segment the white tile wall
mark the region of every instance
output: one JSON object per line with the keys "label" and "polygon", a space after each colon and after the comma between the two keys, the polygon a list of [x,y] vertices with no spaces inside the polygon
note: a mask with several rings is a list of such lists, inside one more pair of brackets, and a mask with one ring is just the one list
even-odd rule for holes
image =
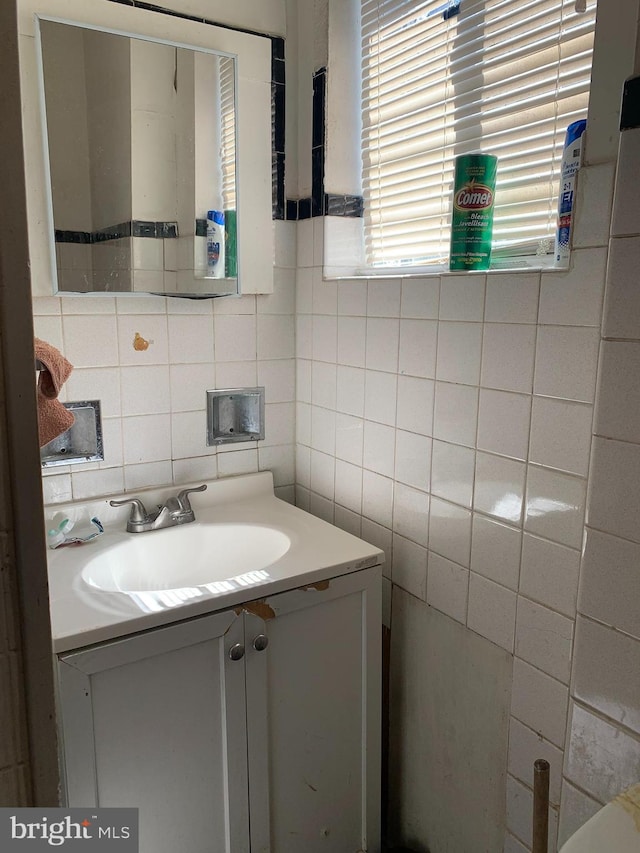
{"label": "white tile wall", "polygon": [[471,571],[469,586],[469,596],[467,620],[468,627],[510,652],[513,653],[516,622],[516,594],[511,590],[501,586]]}
{"label": "white tile wall", "polygon": [[[440,322],[438,329],[437,358],[436,376],[438,380],[477,386],[479,378],[482,342],[482,325],[474,323],[450,322]],[[446,288],[447,279],[442,287]]]}
{"label": "white tile wall", "polygon": [[475,450],[466,447],[434,440],[432,450],[431,493],[456,504],[470,508],[472,504],[474,472],[475,466]]}
{"label": "white tile wall", "polygon": [[401,317],[408,318],[437,319],[440,289],[440,281],[438,277],[433,276],[425,279],[416,278],[410,279],[403,279],[401,291]]}
{"label": "white tile wall", "polygon": [[429,494],[399,483],[395,487],[393,523],[393,530],[401,536],[427,548],[428,542]]}
{"label": "white tile wall", "polygon": [[478,514],[474,514],[471,557],[471,570],[512,590],[517,590],[520,572],[520,562],[522,535],[521,531]]}
{"label": "white tile wall", "polygon": [[599,333],[597,329],[561,326],[541,326],[538,331],[535,372],[534,390],[536,394],[586,402],[593,402],[595,391],[594,379],[598,355]]}
{"label": "white tile wall", "polygon": [[593,813],[599,803],[606,803],[622,789],[638,781],[640,762],[640,618],[638,614],[640,529],[638,524],[640,456],[639,403],[637,379],[640,336],[637,270],[640,253],[640,223],[632,197],[640,160],[640,133],[636,130],[621,133],[607,277],[588,504],[586,537],[581,572],[576,631],[572,679],[572,709],[567,741],[562,807],[561,835],[563,839]]}
{"label": "white tile wall", "polygon": [[393,582],[418,598],[424,601],[426,596],[427,574],[427,549],[399,535],[393,534],[393,553],[392,574]]}
{"label": "white tile wall", "polygon": [[[65,388],[69,399],[84,398],[90,388],[100,388],[104,416],[122,423],[125,459],[135,457],[132,427],[146,423],[157,455],[165,445],[169,415],[170,455],[128,465],[69,472],[43,478],[45,493],[52,502],[111,490],[118,481],[133,490],[143,483],[190,480],[271,466],[282,486],[293,483],[292,358],[298,354],[296,479],[300,504],[392,552],[394,582],[506,649],[517,639],[509,754],[509,834],[504,850],[523,853],[529,843],[532,758],[546,756],[552,763],[552,803],[557,804],[566,711],[566,632],[574,617],[590,432],[613,169],[609,162],[582,169],[578,196],[591,215],[577,219],[572,273],[498,273],[365,282],[322,282],[319,268],[323,249],[319,220],[298,223],[297,273],[287,269],[274,296],[200,303],[146,299],[63,300],[47,298],[35,301],[37,334],[62,348],[78,368]],[[607,531],[588,530],[579,608],[616,648],[621,641],[623,659],[636,660],[632,637],[640,637],[637,609],[638,545],[628,540],[637,496],[631,477],[615,482],[635,453],[623,443],[636,442],[632,359],[620,350],[605,351],[597,431],[601,438],[589,522]],[[602,690],[611,705],[576,710],[570,750],[561,797],[568,803],[561,826],[567,834],[603,799],[638,769],[637,738],[612,724],[624,703],[638,709],[624,692],[623,669],[612,671]],[[627,131],[620,164],[624,179],[618,182],[605,331],[608,337],[638,339],[638,207],[632,179],[639,149]],[[205,388],[253,384],[264,381],[276,426],[265,445],[220,454],[203,446],[201,435]],[[579,685],[601,683],[597,654],[581,662],[580,649],[589,636],[579,631],[575,688],[589,705],[601,700]],[[411,486],[410,460],[429,456],[431,477]],[[598,114],[589,148],[601,156],[606,143]],[[543,639],[561,626],[560,649],[545,649]],[[131,350],[135,331],[151,342],[146,353]],[[386,374],[385,386],[366,381],[364,367]],[[427,539],[430,492],[434,495],[434,542]],[[135,375],[149,378],[146,392],[135,395]],[[603,454],[605,439],[616,439],[615,453]],[[585,773],[585,750],[593,759],[594,774]],[[524,536],[521,505],[526,492],[528,506]],[[375,388],[386,388],[386,399],[375,405]],[[298,309],[294,352],[293,288]],[[365,440],[366,426],[387,428]],[[395,421],[388,400],[397,392]],[[460,560],[427,550],[435,545]],[[416,437],[436,437],[430,449]],[[7,774],[0,761],[0,792]]]}
{"label": "white tile wall", "polygon": [[[526,596],[529,619],[572,620],[577,583],[578,519],[584,511],[586,423],[594,396],[600,310],[613,172],[612,163],[603,163],[615,137],[605,131],[606,108],[596,113],[587,144],[596,164],[582,169],[578,198],[590,215],[577,218],[572,273],[504,273],[348,283],[322,282],[320,272],[323,244],[319,220],[298,223],[297,272],[287,269],[274,296],[192,304],[161,299],[65,300],[38,299],[35,306],[37,334],[62,348],[78,369],[65,389],[71,400],[92,387],[100,388],[106,418],[121,420],[125,460],[148,453],[134,453],[132,426],[146,424],[157,454],[168,444],[190,454],[138,462],[123,469],[126,488],[164,477],[178,482],[256,468],[256,447],[217,454],[201,446],[204,389],[256,383],[263,374],[276,428],[257,452],[259,466],[273,465],[283,484],[293,482],[293,410],[289,373],[294,355],[314,361],[300,366],[297,401],[297,482],[300,502],[322,516],[357,529],[358,483],[362,481],[361,535],[390,552],[393,529],[393,577],[409,591],[486,636],[498,603]],[[615,480],[628,457],[618,447],[610,473],[602,463],[591,495],[604,494],[588,519],[608,532],[589,530],[580,600],[583,613],[639,637],[638,615],[631,604],[637,581],[637,545],[615,535],[632,529],[624,508],[638,497],[627,480],[616,493]],[[530,780],[525,771],[538,751],[552,761],[552,800],[557,803],[558,765],[564,734],[565,685],[516,657],[509,762],[509,836],[504,850],[521,853],[530,842]],[[620,162],[622,180],[618,181],[605,332],[609,337],[638,338],[638,204],[631,175],[637,168],[639,144],[626,132]],[[637,769],[637,740],[586,710],[576,721],[567,771],[578,787],[564,783],[571,812],[587,815],[595,802],[609,795],[615,786],[585,776],[584,749],[589,748],[598,772],[622,740]],[[372,425],[389,428],[394,440],[368,442],[367,468],[362,470],[364,423],[372,424],[371,409],[365,414],[365,367],[398,378],[396,420]],[[418,436],[430,436],[436,378],[432,481],[417,488],[396,482],[396,429]],[[468,538],[472,570],[424,548],[429,489],[437,494],[436,510],[451,506],[466,554]],[[45,494],[53,501],[111,489],[123,472],[121,465],[44,477]],[[628,395],[612,394],[598,427],[603,438],[625,442],[637,439],[614,431],[612,423],[628,430],[628,414],[612,412],[615,406],[633,408],[635,388],[627,383]],[[596,96],[617,110],[617,84],[624,51],[609,53]],[[545,667],[563,667],[538,649],[522,621],[522,651]],[[321,392],[317,384],[328,376],[313,366],[337,363],[335,396]],[[351,505],[336,507],[312,485],[330,493],[331,468],[340,464],[336,497]],[[131,344],[135,331],[151,342],[146,352],[133,352]],[[150,377],[147,392],[135,400],[135,375]],[[456,550],[461,543],[440,524],[440,539]],[[412,405],[408,378],[425,381]],[[520,508],[526,488],[529,507],[524,537]],[[505,644],[511,619],[506,619],[494,641]],[[501,423],[499,402],[511,407],[507,425]],[[467,522],[471,489],[475,510],[472,528]],[[469,462],[478,447],[479,467],[470,474]],[[294,352],[293,287],[298,310]],[[284,230],[276,227],[276,244],[285,246]],[[0,792],[8,774],[0,761]],[[283,265],[293,267],[291,244]],[[361,321],[350,326],[340,323],[349,316]],[[628,764],[613,775],[621,782]],[[589,404],[579,411],[569,401]]]}
{"label": "white tile wall", "polygon": [[567,685],[570,673],[573,628],[573,621],[520,595],[518,599],[516,633],[516,655]]}
{"label": "white tile wall", "polygon": [[[284,239],[280,239],[281,257],[276,259],[275,292],[268,296],[212,300],[170,300],[160,297],[35,298],[34,319],[42,337],[58,346],[76,367],[63,391],[63,400],[101,399],[106,460],[98,465],[77,465],[59,473],[54,469],[43,473],[45,503],[139,489],[148,486],[214,478],[265,469],[273,470],[277,488],[286,489],[294,484],[295,403],[294,320],[295,276]],[[252,387],[259,383],[266,387],[265,443],[234,444],[229,453],[206,446],[205,390],[228,387]],[[318,455],[329,460],[320,477],[317,464],[315,481],[327,493],[328,465],[333,466],[336,394],[335,363],[308,362],[308,400],[315,385],[317,402],[332,409],[312,408]],[[134,349],[135,334],[149,342],[147,349]],[[309,439],[301,417],[301,438]],[[276,232],[287,230],[285,223],[277,224]]]}
{"label": "white tile wall", "polygon": [[590,405],[552,398],[534,397],[531,430],[530,460],[539,464],[587,477],[588,470],[591,441],[593,411]]}
{"label": "white tile wall", "polygon": [[400,324],[399,351],[399,373],[420,377],[433,378],[436,374],[437,323],[433,321],[416,319],[401,319]]}
{"label": "white tile wall", "polygon": [[602,345],[600,373],[600,387],[596,412],[595,434],[623,441],[640,443],[640,390],[637,380],[640,369],[640,341],[621,342],[604,340]]}
{"label": "white tile wall", "polygon": [[[569,273],[497,273],[372,281],[338,281],[337,296],[318,294],[310,301],[308,279],[303,269],[298,276],[298,355],[321,364],[337,364],[335,405],[321,411],[336,411],[336,521],[349,529],[360,529],[362,535],[384,548],[390,560],[384,571],[398,586],[515,655],[509,772],[525,793],[521,803],[522,820],[530,822],[532,764],[536,757],[548,756],[552,762],[554,807],[559,805],[569,691],[569,682],[599,345],[599,325],[607,253],[604,243],[577,250]],[[300,503],[328,518],[327,488],[309,493],[308,447],[317,449],[317,440],[299,423],[298,483]],[[305,396],[298,415],[306,416],[310,367],[299,367],[299,386]],[[610,192],[611,168],[590,174],[590,193],[599,182]],[[516,832],[506,849],[525,850],[529,840]],[[314,327],[317,332],[312,353],[302,337]],[[337,319],[337,348],[333,343],[333,319]],[[324,348],[320,328],[330,337]],[[552,811],[554,834],[558,812]]]}
{"label": "white tile wall", "polygon": [[531,399],[528,395],[481,389],[478,422],[477,447],[481,449],[523,460],[527,458],[531,420]]}
{"label": "white tile wall", "polygon": [[[638,326],[640,319],[640,296],[634,284],[634,278],[637,267],[637,259],[640,252],[640,236],[629,236],[627,237],[615,237],[611,240],[607,276],[607,286],[603,330],[606,338],[636,339]],[[625,176],[628,181],[631,176]]]}
{"label": "white tile wall", "polygon": [[509,735],[509,747],[508,770],[512,776],[530,787],[533,787],[533,770],[535,759],[542,758],[550,763],[550,781],[549,792],[550,802],[555,805],[560,804],[562,772],[562,751],[544,739],[538,734],[512,717],[510,724]]}
{"label": "white tile wall", "polygon": [[529,466],[527,485],[525,520],[525,530],[576,549],[580,547],[582,539],[586,491],[586,480],[536,466]]}
{"label": "white tile wall", "polygon": [[514,717],[537,732],[544,738],[559,747],[563,746],[565,733],[568,696],[568,690],[565,685],[516,657],[514,661],[514,674],[512,698],[512,713]]}
{"label": "white tile wall", "polygon": [[[521,842],[521,847],[505,847],[505,850],[512,849],[517,850],[530,848],[532,841],[532,822],[530,818],[532,811],[532,791],[510,776],[507,780],[507,829]],[[558,811],[551,807],[549,814],[549,823],[548,846],[550,850],[555,850],[558,826]],[[511,843],[507,835],[507,840]]]}
{"label": "white tile wall", "polygon": [[482,321],[484,316],[484,306],[486,279],[486,275],[451,275],[446,278],[446,287],[442,289],[439,307],[439,316],[440,320],[465,321]]}
{"label": "white tile wall", "polygon": [[[539,322],[546,325],[599,326],[601,320],[607,252],[604,248],[594,248],[574,249],[572,255],[571,270],[567,273],[543,273],[541,284]],[[589,183],[594,185],[601,181],[600,191],[601,197],[609,210],[610,203],[602,185],[609,181],[611,166],[607,163],[607,174],[596,175],[594,171],[587,170]],[[591,213],[589,217],[583,217],[583,223],[591,220]],[[583,184],[583,174],[580,178],[581,187]]]}
{"label": "white tile wall", "polygon": [[435,402],[433,435],[437,438],[450,441],[454,443],[474,447],[476,440],[478,413],[478,389],[475,387],[442,382],[435,382]]}
{"label": "white tile wall", "polygon": [[580,552],[550,541],[525,533],[523,538],[520,583],[520,591],[531,600],[539,602],[570,617],[575,614],[580,564]]}
{"label": "white tile wall", "polygon": [[536,332],[532,325],[486,323],[484,328],[482,362],[482,386],[489,388],[526,393],[531,393],[533,378]]}
{"label": "white tile wall", "polygon": [[640,736],[640,704],[638,700],[640,665],[640,642],[619,631],[579,616],[577,624],[576,641],[581,651],[576,660],[573,677],[573,695],[577,699]]}
{"label": "white tile wall", "polygon": [[640,558],[640,545],[593,529],[587,529],[580,587],[579,608],[580,612],[607,625],[615,627],[640,640],[640,609],[637,605]]}
{"label": "white tile wall", "polygon": [[571,713],[571,731],[565,761],[565,772],[568,778],[583,790],[601,803],[606,803],[627,787],[637,783],[640,760],[640,740],[614,724],[574,702]]}
{"label": "white tile wall", "polygon": [[469,579],[469,571],[453,562],[431,551],[428,560],[427,591],[427,603],[459,622],[464,624],[466,620]]}

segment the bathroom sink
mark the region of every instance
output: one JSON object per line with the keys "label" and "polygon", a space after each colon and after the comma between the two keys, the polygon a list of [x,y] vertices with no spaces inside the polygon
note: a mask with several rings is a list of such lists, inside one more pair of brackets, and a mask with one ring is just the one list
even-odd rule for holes
{"label": "bathroom sink", "polygon": [[[48,549],[49,594],[54,651],[62,653],[218,611],[224,611],[298,587],[311,590],[333,578],[381,563],[380,550],[274,496],[272,472],[263,472],[207,481],[207,490],[194,495],[195,522],[142,533],[125,532],[130,507],[110,504],[128,495],[116,495],[56,505],[54,510],[82,530],[93,517],[99,518],[105,532],[83,544]],[[176,489],[175,485],[138,493],[146,508],[165,504]],[[52,519],[47,519],[46,531],[52,528]]]}
{"label": "bathroom sink", "polygon": [[93,588],[104,591],[129,593],[180,589],[205,586],[264,569],[284,555],[289,549],[291,541],[285,533],[269,527],[256,524],[213,523],[209,524],[191,524],[148,533],[134,534],[104,550],[86,563],[81,573],[82,580]]}

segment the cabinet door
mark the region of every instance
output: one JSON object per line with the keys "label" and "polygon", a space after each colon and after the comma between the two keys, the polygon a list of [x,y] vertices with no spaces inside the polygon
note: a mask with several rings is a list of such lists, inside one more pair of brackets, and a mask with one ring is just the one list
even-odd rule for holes
{"label": "cabinet door", "polygon": [[231,661],[228,650],[236,643],[243,643],[243,620],[230,611],[142,634],[62,657],[59,664],[62,720],[68,806],[126,806],[139,808],[140,853],[245,853],[249,852],[244,671],[244,660]]}
{"label": "cabinet door", "polygon": [[[329,584],[276,595],[253,608],[248,604],[245,619],[249,775],[252,853],[310,853],[379,851],[381,648],[380,570],[371,569],[332,580]],[[268,639],[267,649],[255,650],[253,641],[264,634]]]}

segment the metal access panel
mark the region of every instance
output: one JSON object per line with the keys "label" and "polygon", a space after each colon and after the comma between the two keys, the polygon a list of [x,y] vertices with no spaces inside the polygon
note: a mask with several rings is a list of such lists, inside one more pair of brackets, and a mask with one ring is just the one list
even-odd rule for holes
{"label": "metal access panel", "polygon": [[264,429],[264,387],[215,390],[207,390],[207,445],[211,446],[220,444],[262,440],[265,436]]}
{"label": "metal access panel", "polygon": [[100,400],[65,402],[64,407],[73,412],[75,419],[74,424],[66,431],[41,448],[41,461],[42,467],[48,467],[104,460],[104,454],[100,404]]}

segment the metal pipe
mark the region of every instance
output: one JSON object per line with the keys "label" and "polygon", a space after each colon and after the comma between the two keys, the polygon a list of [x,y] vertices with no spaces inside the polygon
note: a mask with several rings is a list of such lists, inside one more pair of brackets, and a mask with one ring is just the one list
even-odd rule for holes
{"label": "metal pipe", "polygon": [[549,762],[543,759],[537,759],[534,763],[533,823],[532,853],[547,853],[548,849],[549,799],[549,781],[550,767]]}

